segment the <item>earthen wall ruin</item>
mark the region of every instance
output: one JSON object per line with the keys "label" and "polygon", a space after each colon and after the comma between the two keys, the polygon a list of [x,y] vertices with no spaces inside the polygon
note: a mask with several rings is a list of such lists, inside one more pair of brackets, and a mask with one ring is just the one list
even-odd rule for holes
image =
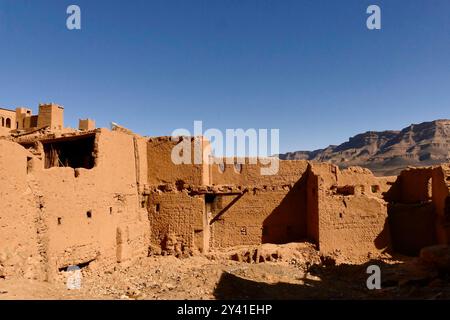
{"label": "earthen wall ruin", "polygon": [[[356,167],[341,170],[333,164],[302,161],[280,161],[278,175],[262,175],[260,163],[227,164],[221,167],[216,163],[210,164],[209,142],[202,138],[183,137],[172,139],[168,137],[145,138],[118,127],[112,131],[106,129],[35,132],[6,137],[0,141],[0,193],[2,202],[0,214],[0,277],[18,276],[51,280],[69,266],[110,267],[118,263],[127,263],[150,254],[172,254],[183,256],[234,246],[311,241],[325,254],[336,254],[359,260],[390,250],[413,255],[424,245],[449,242],[450,197],[450,170],[448,165],[404,170],[399,177],[375,177],[369,170]],[[204,148],[200,156],[202,163],[174,164],[171,157],[173,148],[181,143],[194,147],[199,142]],[[59,120],[47,119],[51,126],[58,127]],[[196,156],[194,149],[190,155],[192,162]]]}

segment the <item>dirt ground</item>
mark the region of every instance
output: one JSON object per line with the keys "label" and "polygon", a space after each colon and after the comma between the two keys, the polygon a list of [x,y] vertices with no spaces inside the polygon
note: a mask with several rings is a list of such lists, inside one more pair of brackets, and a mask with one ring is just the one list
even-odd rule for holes
{"label": "dirt ground", "polygon": [[[56,283],[51,283],[20,279],[0,279],[0,299],[151,299],[297,299],[450,299],[449,276],[423,267],[416,259],[403,257],[379,257],[363,264],[336,263],[334,258],[321,256],[312,245],[291,243],[286,245],[266,245],[251,247],[238,247],[209,254],[205,256],[195,256],[187,258],[177,258],[173,256],[152,256],[138,260],[129,265],[118,265],[109,270],[93,270],[89,267],[82,269],[82,284],[80,289],[74,290],[67,289],[66,281],[68,273],[62,271]],[[367,266],[377,264],[381,269],[381,280],[382,288],[378,290],[368,290],[366,284],[368,276]]]}

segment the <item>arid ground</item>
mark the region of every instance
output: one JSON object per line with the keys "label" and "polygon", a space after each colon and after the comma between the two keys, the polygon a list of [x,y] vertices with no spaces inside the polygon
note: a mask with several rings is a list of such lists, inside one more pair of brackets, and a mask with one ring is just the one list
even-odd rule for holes
{"label": "arid ground", "polygon": [[[92,265],[81,270],[83,275],[81,290],[68,290],[66,286],[67,272],[61,272],[58,280],[53,283],[29,280],[0,279],[0,299],[178,299],[402,299],[450,299],[449,277],[426,268],[419,263],[418,259],[402,257],[375,257],[371,261],[361,264],[348,264],[341,258],[323,257],[311,245],[291,243],[284,245],[264,245],[256,247],[238,247],[202,256],[179,258],[172,256],[152,256],[144,258],[131,265],[119,265],[110,270],[98,270]],[[380,265],[382,290],[368,290],[366,284],[368,276],[366,267],[372,264]]]}

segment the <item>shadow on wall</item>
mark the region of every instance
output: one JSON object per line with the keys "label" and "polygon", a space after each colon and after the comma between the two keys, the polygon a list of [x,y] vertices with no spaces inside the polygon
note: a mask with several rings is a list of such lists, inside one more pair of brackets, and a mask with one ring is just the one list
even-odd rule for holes
{"label": "shadow on wall", "polygon": [[391,229],[389,223],[389,218],[386,218],[384,224],[383,228],[379,235],[375,238],[374,243],[375,247],[383,253],[384,253],[393,254],[392,243]]}
{"label": "shadow on wall", "polygon": [[300,180],[293,186],[281,202],[267,218],[263,222],[262,243],[285,244],[283,243],[295,242],[305,240],[307,231],[306,227],[307,221],[307,195],[306,191],[307,185],[307,174],[304,174]]}
{"label": "shadow on wall", "polygon": [[[392,249],[395,252],[410,256],[418,256],[421,248],[432,245],[436,243],[436,230],[435,226],[436,222],[435,206],[432,200],[430,185],[431,177],[431,169],[419,169],[403,171],[399,176],[388,192],[383,194],[384,200],[388,202],[388,224],[384,228],[389,228],[391,237]],[[416,171],[418,176],[413,175]]]}
{"label": "shadow on wall", "polygon": [[[378,260],[372,260],[362,265],[348,265],[328,266],[328,267],[316,265],[310,268],[310,274],[315,277],[304,277],[300,271],[296,280],[302,283],[296,284],[283,282],[271,283],[256,281],[244,278],[238,275],[226,272],[223,273],[214,291],[215,298],[220,299],[230,299],[234,300],[255,299],[261,300],[268,299],[277,299],[281,300],[290,299],[302,300],[319,299],[348,299],[387,298],[376,294],[378,290],[367,290],[367,267],[371,265],[376,265],[380,267],[382,273],[381,282],[381,288],[396,287],[400,283],[399,274],[392,271],[402,264],[390,265]],[[290,278],[294,278],[293,274],[289,274]]]}
{"label": "shadow on wall", "polygon": [[435,225],[435,220],[434,207],[433,203],[402,204],[396,203],[398,204],[388,204],[388,216],[389,224],[392,236],[392,245],[395,252],[401,253],[410,256],[418,256],[422,248],[436,244]]}

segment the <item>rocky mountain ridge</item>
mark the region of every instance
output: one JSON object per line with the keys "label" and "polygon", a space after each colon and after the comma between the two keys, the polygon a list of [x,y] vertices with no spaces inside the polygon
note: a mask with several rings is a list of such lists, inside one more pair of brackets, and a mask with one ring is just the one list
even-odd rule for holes
{"label": "rocky mountain ridge", "polygon": [[326,148],[312,151],[297,151],[279,155],[282,160],[297,160],[302,159],[314,161],[331,162],[342,168],[353,166],[361,166],[370,169],[377,175],[396,175],[404,168],[408,166],[428,166],[450,161],[450,119],[441,119],[433,121],[413,124],[399,131],[390,130],[386,131],[370,131],[353,136],[348,141],[338,145],[331,145]]}

